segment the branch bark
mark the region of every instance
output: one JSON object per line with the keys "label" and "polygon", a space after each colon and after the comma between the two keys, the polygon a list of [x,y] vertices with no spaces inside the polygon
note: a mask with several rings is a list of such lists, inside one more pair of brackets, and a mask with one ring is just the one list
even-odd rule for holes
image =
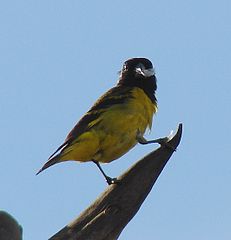
{"label": "branch bark", "polygon": [[17,222],[11,215],[4,211],[0,211],[0,239],[3,240],[22,240],[22,228]]}
{"label": "branch bark", "polygon": [[182,133],[182,124],[179,124],[178,130],[173,138],[169,140],[167,146],[163,145],[140,160],[118,178],[120,180],[120,184],[115,184],[111,185],[103,192],[101,196],[96,199],[81,215],[49,239],[52,240],[116,240],[124,228],[137,212],[153,186],[161,172],[180,142]]}

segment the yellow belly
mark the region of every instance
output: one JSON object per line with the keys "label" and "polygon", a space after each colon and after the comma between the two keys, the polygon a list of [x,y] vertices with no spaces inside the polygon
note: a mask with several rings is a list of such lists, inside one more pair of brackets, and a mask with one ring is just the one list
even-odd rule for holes
{"label": "yellow belly", "polygon": [[[124,117],[123,115],[119,116],[119,112],[116,116],[116,112],[114,118],[115,120],[116,118],[116,122],[110,121],[111,123],[108,127],[108,128],[104,126],[104,130],[102,130],[101,135],[102,136],[100,142],[99,150],[95,156],[94,157],[95,160],[101,162],[109,162],[118,158],[123,155],[131,149],[137,142],[136,137],[138,129],[138,126],[137,117],[134,117],[130,116]],[[112,119],[114,114],[111,115]]]}
{"label": "yellow belly", "polygon": [[136,137],[138,131],[143,135],[148,125],[151,129],[153,115],[156,111],[156,107],[141,89],[135,87],[132,93],[133,97],[127,103],[114,105],[101,114],[99,118],[100,122],[91,128],[88,132],[84,133],[70,146],[64,151],[61,157],[61,160],[66,160],[89,161],[94,160],[105,163],[113,161],[126,153],[137,143]]}

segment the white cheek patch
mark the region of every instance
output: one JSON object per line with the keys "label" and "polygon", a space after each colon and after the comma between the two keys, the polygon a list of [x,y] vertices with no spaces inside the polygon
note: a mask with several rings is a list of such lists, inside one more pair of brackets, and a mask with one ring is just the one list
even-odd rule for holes
{"label": "white cheek patch", "polygon": [[150,77],[155,75],[155,73],[154,68],[146,69],[136,68],[136,72],[139,74],[143,75],[145,77]]}
{"label": "white cheek patch", "polygon": [[150,77],[155,75],[155,72],[153,68],[149,69],[147,69],[142,71],[144,76],[146,77]]}
{"label": "white cheek patch", "polygon": [[142,69],[141,68],[137,68],[135,69],[136,73],[143,75]]}

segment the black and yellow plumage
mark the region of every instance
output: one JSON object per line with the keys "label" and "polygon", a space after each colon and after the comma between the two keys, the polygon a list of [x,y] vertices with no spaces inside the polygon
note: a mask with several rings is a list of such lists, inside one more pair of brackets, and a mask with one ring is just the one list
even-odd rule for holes
{"label": "black and yellow plumage", "polygon": [[[125,62],[121,71],[117,85],[101,96],[91,108],[80,120],[74,127],[68,135],[65,141],[50,157],[47,162],[38,173],[54,164],[65,161],[72,160],[83,162],[94,161],[102,172],[102,170],[98,163],[108,163],[122,156],[138,143],[144,134],[147,127],[151,128],[153,115],[157,110],[157,103],[155,95],[156,87],[156,78],[152,64],[147,58],[132,58]],[[109,183],[109,178],[103,172]]]}

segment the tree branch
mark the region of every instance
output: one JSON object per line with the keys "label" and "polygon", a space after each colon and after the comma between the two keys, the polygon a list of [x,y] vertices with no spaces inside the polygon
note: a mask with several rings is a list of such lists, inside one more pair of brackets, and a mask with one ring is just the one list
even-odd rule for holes
{"label": "tree branch", "polygon": [[167,145],[163,145],[140,160],[118,178],[120,180],[120,184],[114,184],[109,186],[96,201],[85,210],[81,215],[49,239],[52,240],[113,240],[117,239],[124,228],[137,212],[153,186],[161,172],[180,142],[182,133],[182,124],[179,124],[178,131],[172,139],[168,141]]}
{"label": "tree branch", "polygon": [[22,240],[22,228],[17,222],[11,215],[4,211],[0,211],[0,239],[3,240]]}

